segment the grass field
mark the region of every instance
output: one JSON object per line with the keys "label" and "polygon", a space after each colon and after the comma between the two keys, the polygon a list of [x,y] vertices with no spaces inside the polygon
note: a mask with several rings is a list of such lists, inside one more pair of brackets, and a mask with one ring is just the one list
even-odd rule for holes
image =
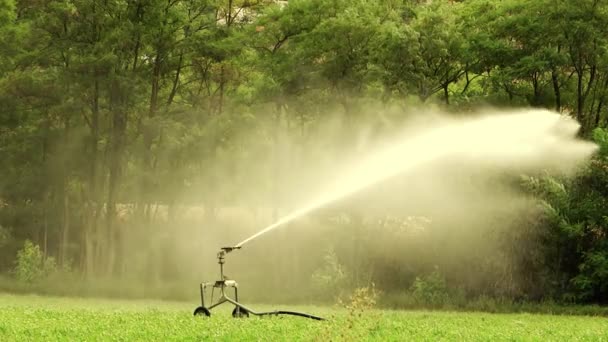
{"label": "grass field", "polygon": [[[240,319],[231,319],[229,306],[213,312],[211,318],[193,317],[192,312],[197,303],[105,300],[30,296],[17,296],[0,294],[0,341],[97,341],[101,340],[124,341],[317,341],[341,340],[354,341],[368,340],[391,341],[514,341],[608,341],[608,319],[600,317],[539,315],[533,314],[504,314],[377,310],[353,311],[335,308],[315,307],[297,307],[302,310],[328,317],[328,321],[321,322],[295,317],[272,317]],[[273,309],[255,305],[256,309]]]}

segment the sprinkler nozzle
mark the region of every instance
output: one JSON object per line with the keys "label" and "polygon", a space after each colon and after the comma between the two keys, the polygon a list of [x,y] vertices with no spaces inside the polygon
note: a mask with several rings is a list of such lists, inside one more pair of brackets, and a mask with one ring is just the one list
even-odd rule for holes
{"label": "sprinkler nozzle", "polygon": [[231,247],[222,247],[221,250],[226,254],[232,252],[232,251],[237,249],[241,249],[241,247],[239,246],[235,246]]}

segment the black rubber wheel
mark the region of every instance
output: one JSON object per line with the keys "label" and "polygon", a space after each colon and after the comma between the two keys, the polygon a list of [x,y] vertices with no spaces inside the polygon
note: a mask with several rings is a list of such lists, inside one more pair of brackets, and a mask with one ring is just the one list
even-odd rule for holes
{"label": "black rubber wheel", "polygon": [[[235,307],[232,312],[232,316],[235,318],[245,318],[249,317],[249,313],[246,309],[242,308]],[[237,314],[237,310],[238,308],[238,312]]]}
{"label": "black rubber wheel", "polygon": [[195,316],[203,316],[210,317],[210,311],[206,308],[201,306],[196,308],[193,314]]}

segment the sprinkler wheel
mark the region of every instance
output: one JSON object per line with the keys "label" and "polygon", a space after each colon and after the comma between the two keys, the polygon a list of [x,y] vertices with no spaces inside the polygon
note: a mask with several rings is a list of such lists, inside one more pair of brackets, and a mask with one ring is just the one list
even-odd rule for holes
{"label": "sprinkler wheel", "polygon": [[232,312],[232,316],[235,318],[247,318],[249,317],[249,313],[246,309],[237,307],[235,307]]}
{"label": "sprinkler wheel", "polygon": [[203,316],[210,317],[210,311],[206,308],[202,306],[200,306],[196,308],[193,314],[195,316]]}

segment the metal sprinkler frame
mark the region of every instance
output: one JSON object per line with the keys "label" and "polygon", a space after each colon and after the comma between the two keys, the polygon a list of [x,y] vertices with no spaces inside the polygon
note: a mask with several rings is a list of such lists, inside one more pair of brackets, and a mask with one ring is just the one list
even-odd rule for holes
{"label": "metal sprinkler frame", "polygon": [[[194,316],[205,316],[209,317],[211,315],[210,310],[224,303],[230,303],[236,306],[232,313],[233,318],[248,317],[250,313],[257,316],[284,315],[290,315],[313,319],[314,320],[326,320],[321,317],[301,312],[280,310],[265,312],[257,312],[250,308],[242,304],[238,300],[238,283],[234,280],[227,279],[224,275],[224,267],[226,255],[234,250],[241,249],[241,246],[236,246],[232,247],[224,247],[217,253],[218,263],[220,266],[220,280],[213,282],[204,282],[200,283],[200,290],[201,306],[197,307],[194,312]],[[209,301],[211,305],[208,307],[205,306],[205,295],[209,286],[211,289],[211,297]],[[234,288],[234,300],[226,294],[226,290],[229,287]],[[215,288],[219,288],[220,296],[217,302],[213,303]]]}

